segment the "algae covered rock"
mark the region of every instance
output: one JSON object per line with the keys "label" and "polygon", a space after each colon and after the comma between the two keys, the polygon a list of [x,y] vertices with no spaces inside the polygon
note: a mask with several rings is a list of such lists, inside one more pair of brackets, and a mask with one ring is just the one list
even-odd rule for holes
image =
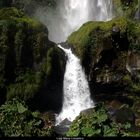
{"label": "algae covered rock", "polygon": [[[107,53],[110,51],[110,53],[114,53],[113,52],[117,46],[114,46],[113,43],[114,38],[113,37],[113,32],[112,30],[115,23],[119,28],[120,28],[118,44],[118,48],[122,49],[122,50],[126,47],[128,47],[128,43],[126,34],[127,26],[127,20],[124,18],[120,18],[122,19],[115,19],[108,22],[89,22],[83,25],[79,30],[75,32],[68,38],[68,42],[73,45],[74,48],[76,53],[80,58],[82,63],[85,68],[89,68],[90,67],[99,61],[100,56],[98,56],[102,53],[102,55],[106,55],[104,54]],[[109,51],[108,52],[101,52],[104,51]],[[113,55],[114,57],[116,56],[114,55]]]}
{"label": "algae covered rock", "polygon": [[113,0],[114,14],[117,16],[125,16],[130,18],[134,18],[137,10],[138,10],[138,0]]}
{"label": "algae covered rock", "polygon": [[[60,85],[62,82],[65,64],[65,59],[63,51],[62,51],[56,47],[55,43],[48,40],[48,31],[46,27],[40,22],[26,16],[20,11],[15,8],[11,7],[12,8],[4,8],[0,10],[0,51],[0,78],[1,80],[0,87],[2,99],[6,98],[9,100],[16,96],[26,101],[34,97],[43,86],[47,86],[46,81],[53,87],[58,81]],[[49,82],[50,79],[56,79],[51,81]]]}
{"label": "algae covered rock", "polygon": [[[72,45],[74,49],[75,52],[80,59],[83,67],[87,75],[88,80],[90,84],[91,92],[94,96],[94,100],[96,98],[95,95],[99,96],[101,93],[101,98],[104,97],[103,95],[105,92],[105,98],[106,100],[107,96],[108,93],[108,98],[112,97],[109,95],[116,95],[113,93],[119,93],[124,91],[128,85],[132,84],[131,77],[132,76],[129,72],[127,68],[127,64],[129,57],[129,53],[134,50],[139,50],[140,48],[139,44],[140,26],[139,22],[130,20],[130,19],[124,17],[122,18],[115,18],[110,21],[106,22],[99,22],[95,21],[86,23],[77,31],[71,34],[68,39],[68,43]],[[124,80],[127,75],[130,75],[130,82],[127,82]]]}

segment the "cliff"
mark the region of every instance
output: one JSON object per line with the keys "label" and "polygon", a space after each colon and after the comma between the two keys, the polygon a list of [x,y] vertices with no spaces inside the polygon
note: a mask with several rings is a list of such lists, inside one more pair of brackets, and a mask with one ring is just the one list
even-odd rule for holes
{"label": "cliff", "polygon": [[[48,90],[40,93],[41,89],[46,88],[52,88],[52,87],[56,90],[55,86],[58,84],[60,85],[59,90],[62,90],[63,77],[65,66],[65,56],[63,52],[55,46],[56,44],[48,40],[48,31],[46,27],[38,21],[37,21],[26,16],[20,11],[15,8],[5,8],[0,10],[0,51],[0,57],[1,55],[0,62],[0,72],[1,70],[0,77],[1,81],[0,85],[1,97],[1,104],[6,100],[10,100],[11,98],[16,97],[22,99],[30,104],[34,100],[35,94],[37,97],[38,93],[40,97],[44,98],[49,96],[48,100],[53,101],[49,98],[54,95],[47,94]],[[42,102],[45,107],[43,107],[47,109],[45,101],[38,100],[38,102]],[[42,106],[39,107],[42,108]]]}

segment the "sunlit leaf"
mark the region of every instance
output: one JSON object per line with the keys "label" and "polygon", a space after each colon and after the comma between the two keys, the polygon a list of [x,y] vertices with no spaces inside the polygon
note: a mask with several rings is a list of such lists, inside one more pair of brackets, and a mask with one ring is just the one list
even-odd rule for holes
{"label": "sunlit leaf", "polygon": [[26,108],[20,103],[17,104],[18,111],[19,113],[23,113],[28,110],[26,109],[28,108]]}

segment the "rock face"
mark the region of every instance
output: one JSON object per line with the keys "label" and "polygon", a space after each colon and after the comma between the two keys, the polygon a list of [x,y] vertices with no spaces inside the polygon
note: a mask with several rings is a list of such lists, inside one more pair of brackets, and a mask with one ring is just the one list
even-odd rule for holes
{"label": "rock face", "polygon": [[[48,31],[46,27],[39,22],[28,17],[24,16],[24,14],[15,8],[5,8],[0,10],[0,52],[0,94],[2,100],[0,101],[1,103],[14,97],[18,97],[24,100],[35,109],[40,109],[42,110],[45,108],[49,110],[52,102],[52,97],[54,98],[53,92],[54,94],[57,91],[62,91],[63,76],[65,69],[65,54],[52,42],[48,40]],[[60,96],[61,92],[59,92],[60,94],[55,97],[59,99],[55,106],[61,106],[62,99],[60,99],[61,95]],[[33,101],[41,102],[39,108],[37,106],[31,105],[33,99]],[[46,97],[49,100],[45,101]],[[46,103],[47,101],[50,103]],[[47,104],[50,106],[45,105]],[[59,89],[58,87],[59,84]]]}
{"label": "rock face", "polygon": [[[83,25],[79,30],[75,32],[68,38],[68,42],[73,46],[75,52],[79,57],[87,75],[90,84],[91,92],[93,95],[95,100],[100,100],[104,99],[104,100],[112,98],[120,97],[120,96],[126,88],[133,84],[133,73],[128,71],[128,66],[132,67],[131,63],[135,64],[138,68],[139,63],[138,59],[139,57],[137,53],[137,57],[133,50],[136,49],[138,50],[140,48],[139,44],[139,40],[140,28],[139,23],[133,21],[126,18],[116,18],[108,22],[89,22]],[[137,58],[137,61],[134,63],[132,62],[134,58]],[[137,25],[137,29],[135,28]]]}
{"label": "rock face", "polygon": [[131,125],[135,125],[136,118],[134,112],[134,111],[126,106],[126,104],[122,104],[122,103],[116,100],[113,100],[108,106],[107,108],[109,116],[110,116],[111,120],[115,121],[117,123],[125,124],[127,122],[133,124]]}
{"label": "rock face", "polygon": [[70,122],[67,118],[63,120],[59,125],[55,126],[55,131],[56,135],[63,136],[65,136],[66,132],[67,133],[72,122]]}
{"label": "rock face", "polygon": [[13,0],[1,0],[0,3],[0,7],[7,7],[11,5],[12,1]]}
{"label": "rock face", "polygon": [[118,110],[114,113],[114,120],[118,123],[123,123],[121,124],[128,122],[134,125],[135,123],[135,115],[131,109],[123,107],[124,108],[122,108]]}
{"label": "rock face", "polygon": [[114,14],[117,16],[126,16],[130,18],[134,18],[136,13],[138,9],[138,0],[113,0],[114,6]]}

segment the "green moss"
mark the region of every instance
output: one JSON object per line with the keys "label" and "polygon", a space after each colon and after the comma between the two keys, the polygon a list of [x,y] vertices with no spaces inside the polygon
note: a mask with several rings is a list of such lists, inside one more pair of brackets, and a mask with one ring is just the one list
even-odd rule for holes
{"label": "green moss", "polygon": [[7,100],[11,100],[12,98],[17,97],[25,101],[26,101],[34,97],[34,96],[38,91],[41,86],[41,85],[43,81],[42,82],[43,77],[42,79],[43,74],[41,72],[37,72],[37,73],[31,71],[27,71],[25,74],[21,74],[16,78],[16,82],[14,84],[10,84],[10,85],[7,90],[8,90],[7,93],[8,91],[7,96]]}
{"label": "green moss", "polygon": [[42,66],[42,71],[43,69],[44,73],[46,73],[50,79],[56,79],[54,80],[60,79],[61,76],[59,75],[62,75],[65,63],[64,64],[65,60],[64,62],[65,57],[63,52],[57,47],[54,47],[50,48],[47,52],[47,56],[45,62]]}
{"label": "green moss", "polygon": [[7,20],[11,22],[11,21],[15,21],[17,23],[26,23],[30,26],[29,27],[37,28],[41,28],[42,26],[42,24],[38,21],[34,19],[28,17],[24,15],[25,14],[14,7],[9,7],[11,8],[6,8],[0,9],[0,20]]}
{"label": "green moss", "polygon": [[[86,23],[77,31],[71,34],[68,39],[68,43],[72,44],[74,48],[76,55],[80,58],[82,66],[85,68],[85,71],[87,75],[92,77],[94,75],[95,75],[93,70],[96,66],[100,68],[101,66],[101,70],[105,65],[109,66],[112,66],[110,70],[112,71],[111,77],[117,73],[122,73],[122,77],[124,74],[125,69],[126,71],[126,67],[125,67],[128,54],[127,51],[129,49],[135,49],[139,50],[140,48],[140,23],[129,19],[124,17],[120,17],[122,18],[115,18],[110,21],[106,22],[96,22],[96,21]],[[114,24],[118,26],[120,29],[118,45],[118,48],[115,47],[113,43],[113,39],[112,28]],[[130,81],[127,81],[124,76],[124,82],[125,80],[124,85],[129,84]],[[95,78],[91,80],[95,81]],[[121,84],[123,81],[120,81]],[[102,70],[100,71],[102,74]],[[108,55],[106,54],[109,53]]]}
{"label": "green moss", "polygon": [[130,0],[113,0],[115,14],[116,16],[120,16],[125,17],[123,16],[130,18],[134,18],[134,16],[138,8],[138,0],[133,0],[129,3]]}
{"label": "green moss", "polygon": [[[71,34],[68,39],[68,42],[74,46],[77,54],[82,58],[82,53],[83,49],[87,46],[88,43],[93,41],[93,45],[95,44],[95,40],[93,40],[97,38],[96,37],[100,38],[101,36],[102,38],[99,43],[99,39],[98,42],[99,44],[98,45],[99,47],[102,43],[102,41],[101,41],[103,38],[107,38],[111,36],[112,25],[115,23],[116,24],[120,27],[122,35],[126,30],[127,28],[127,19],[125,18],[116,18],[118,19],[114,19],[108,22],[89,22],[85,24],[77,31]],[[100,30],[102,31],[100,35],[99,33],[100,36],[97,35],[95,38],[90,35],[96,31],[96,30]]]}
{"label": "green moss", "polygon": [[[38,21],[33,19],[26,16],[20,11],[15,8],[11,7],[12,8],[8,8],[0,9],[0,65],[0,81],[1,79],[0,86],[0,90],[1,92],[4,87],[6,92],[7,89],[7,95],[5,92],[5,96],[7,96],[7,101],[15,97],[18,97],[26,101],[34,97],[39,91],[42,86],[44,86],[43,82],[47,79],[48,81],[48,75],[51,75],[52,70],[54,67],[56,61],[53,62],[53,57],[61,55],[60,54],[60,52],[56,50],[58,49],[53,49],[54,43],[51,43],[48,39],[48,35],[47,28],[42,24]],[[61,69],[59,69],[59,63],[57,63],[55,68],[56,70],[61,71]],[[42,66],[46,64],[44,63],[47,63],[46,67],[43,71]],[[51,50],[54,52],[48,52],[48,56],[47,54],[47,50]],[[60,57],[56,57],[58,61],[59,62],[59,58]],[[55,53],[56,52],[55,51],[57,51],[55,55],[51,55]],[[46,62],[43,60],[47,59],[47,61]],[[43,74],[44,78],[41,78]],[[4,95],[3,93],[0,95]],[[52,69],[49,68],[52,67]]]}
{"label": "green moss", "polygon": [[13,7],[9,8],[4,8],[0,9],[0,20],[8,19],[11,18],[11,19],[14,18],[22,18],[24,15],[22,12]]}

